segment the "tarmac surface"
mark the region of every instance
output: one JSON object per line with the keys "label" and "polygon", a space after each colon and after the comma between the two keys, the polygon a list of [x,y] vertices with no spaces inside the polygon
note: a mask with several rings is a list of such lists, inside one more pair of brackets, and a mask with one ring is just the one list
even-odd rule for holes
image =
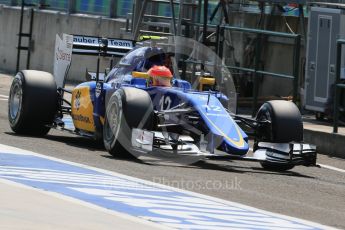
{"label": "tarmac surface", "polygon": [[[266,171],[261,168],[259,163],[234,161],[208,161],[184,167],[149,165],[136,160],[115,158],[109,155],[102,146],[87,139],[52,129],[45,138],[37,138],[25,136],[19,136],[13,133],[9,126],[7,118],[7,99],[11,78],[0,74],[0,144],[4,144],[50,156],[103,169],[142,179],[175,187],[251,206],[272,212],[299,218],[334,227],[345,229],[345,160],[343,159],[320,154],[317,161],[323,167],[296,167],[290,171],[281,173]],[[7,199],[5,204],[1,201],[0,224],[0,229],[4,212],[9,218],[11,209],[11,199]],[[5,195],[15,193],[16,188],[2,188],[6,185],[0,184],[0,200],[4,200]],[[20,210],[13,219],[14,230],[17,223],[15,219],[22,219]],[[56,212],[52,209],[45,215],[53,217]],[[95,215],[92,218],[108,218]],[[55,207],[55,202],[46,200],[53,203],[49,206]],[[52,221],[58,223],[58,219],[51,218]],[[209,182],[218,185],[212,187]],[[80,219],[87,219],[80,214]]]}

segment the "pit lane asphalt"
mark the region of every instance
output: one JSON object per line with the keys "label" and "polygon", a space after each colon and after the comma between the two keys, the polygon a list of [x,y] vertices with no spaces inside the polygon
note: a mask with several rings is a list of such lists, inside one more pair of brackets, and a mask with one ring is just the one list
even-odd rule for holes
{"label": "pit lane asphalt", "polygon": [[[32,151],[42,154],[70,161],[84,164],[159,183],[159,182],[180,188],[248,205],[269,211],[308,220],[327,225],[345,229],[345,173],[324,168],[308,167],[297,167],[288,172],[281,173],[262,170],[259,164],[254,162],[224,161],[210,161],[182,167],[149,165],[132,159],[121,159],[112,157],[104,150],[102,146],[87,139],[52,129],[45,138],[38,138],[16,135],[10,129],[7,118],[7,101],[5,97],[0,97],[0,143]],[[320,153],[318,163],[345,169],[345,160],[329,157]],[[0,95],[8,95],[11,81],[10,77],[0,74]]]}

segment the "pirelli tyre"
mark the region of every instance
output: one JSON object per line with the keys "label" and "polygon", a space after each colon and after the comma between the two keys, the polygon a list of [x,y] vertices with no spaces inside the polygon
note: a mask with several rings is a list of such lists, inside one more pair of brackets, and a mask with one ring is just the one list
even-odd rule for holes
{"label": "pirelli tyre", "polygon": [[149,95],[146,91],[140,89],[129,87],[125,87],[115,91],[110,98],[106,106],[106,112],[103,130],[103,140],[105,148],[111,155],[116,156],[128,157],[131,156],[131,137],[133,128],[139,128],[148,130],[152,130],[153,121],[152,123],[153,115],[153,107],[151,99]]}
{"label": "pirelli tyre", "polygon": [[[254,148],[255,149],[258,142],[261,141],[277,143],[302,142],[303,140],[303,126],[302,117],[299,110],[295,104],[291,102],[287,101],[279,100],[272,100],[264,103],[258,111],[256,118],[258,121],[267,120],[272,123],[264,129],[258,131],[258,136],[255,141]],[[266,162],[262,162],[261,164],[263,168],[270,170],[279,171],[285,171],[293,168],[295,166],[291,164],[281,164]]]}
{"label": "pirelli tyre", "polygon": [[52,123],[57,110],[57,87],[54,78],[50,73],[32,70],[24,70],[17,73],[13,80],[10,90],[8,105],[8,117],[11,129],[16,133],[20,134],[40,136],[46,135],[50,130],[49,125]]}

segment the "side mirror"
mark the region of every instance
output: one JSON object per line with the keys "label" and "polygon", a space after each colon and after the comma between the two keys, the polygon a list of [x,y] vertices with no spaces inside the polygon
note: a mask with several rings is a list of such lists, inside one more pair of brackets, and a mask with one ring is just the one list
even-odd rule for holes
{"label": "side mirror", "polygon": [[215,78],[211,77],[199,77],[199,91],[207,91],[211,89],[215,86]]}
{"label": "side mirror", "polygon": [[141,72],[133,71],[132,73],[132,77],[135,78],[141,78],[149,80],[150,78],[149,74],[146,72]]}

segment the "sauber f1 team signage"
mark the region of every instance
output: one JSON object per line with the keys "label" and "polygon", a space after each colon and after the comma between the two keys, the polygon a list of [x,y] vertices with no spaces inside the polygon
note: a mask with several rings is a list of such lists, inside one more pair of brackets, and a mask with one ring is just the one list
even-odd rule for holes
{"label": "sauber f1 team signage", "polygon": [[[82,36],[74,35],[73,38],[73,43],[76,45],[93,45],[98,47],[103,41],[102,42],[102,38],[86,36]],[[134,46],[133,41],[128,40],[116,39],[106,39],[108,43],[108,47],[119,48],[133,48]]]}

